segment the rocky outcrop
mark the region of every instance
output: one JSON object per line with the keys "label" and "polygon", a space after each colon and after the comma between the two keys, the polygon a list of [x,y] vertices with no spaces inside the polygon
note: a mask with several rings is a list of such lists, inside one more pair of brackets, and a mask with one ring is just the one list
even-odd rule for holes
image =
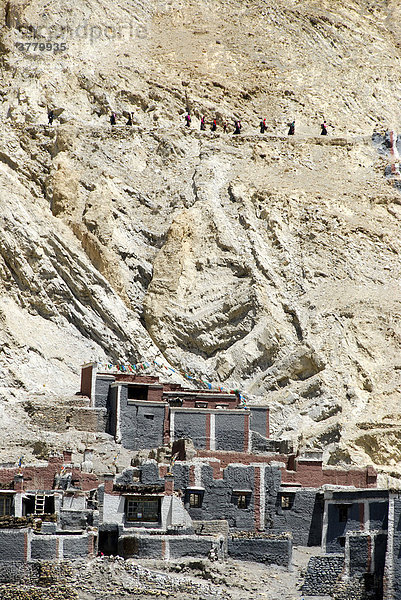
{"label": "rocky outcrop", "polygon": [[[58,394],[76,392],[79,364],[92,359],[136,362],[155,358],[226,387],[237,387],[271,405],[272,431],[302,446],[320,446],[328,463],[375,462],[390,478],[397,475],[398,447],[396,428],[399,418],[400,371],[399,290],[399,192],[384,175],[389,158],[370,142],[372,131],[393,127],[401,118],[399,92],[392,79],[400,62],[396,3],[324,2],[318,6],[280,1],[244,4],[233,0],[212,6],[195,3],[101,2],[77,3],[72,14],[67,2],[45,5],[39,0],[1,4],[2,87],[0,108],[3,127],[0,143],[0,257],[2,406],[4,410],[4,446],[11,444],[8,428],[17,432],[14,439],[42,436],[20,404],[36,393],[51,403]],[[198,131],[201,114],[218,122],[218,134]],[[231,136],[233,117],[243,121],[241,136]],[[287,138],[287,122],[296,118],[296,136]],[[330,124],[328,138],[318,136],[323,118]],[[192,110],[192,129],[183,126],[185,109]],[[268,117],[265,137],[258,133],[259,118]],[[47,108],[55,110],[54,127],[47,126]],[[109,112],[117,112],[117,127],[110,128]],[[222,134],[222,120],[229,120],[229,134]],[[133,127],[125,126],[127,114],[133,112]],[[49,50],[28,45],[49,42]],[[371,421],[369,433],[360,424]],[[66,50],[54,49],[65,42]]]}

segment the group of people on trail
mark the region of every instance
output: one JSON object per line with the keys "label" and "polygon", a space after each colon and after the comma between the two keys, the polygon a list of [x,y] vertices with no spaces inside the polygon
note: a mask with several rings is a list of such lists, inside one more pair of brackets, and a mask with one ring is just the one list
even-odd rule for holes
{"label": "group of people on trail", "polygon": [[[241,120],[234,120],[234,129],[233,134],[240,134],[242,127]],[[260,133],[264,134],[267,129],[266,118],[261,118],[260,123]],[[295,135],[295,120],[291,121],[293,122],[288,123],[288,135]],[[200,120],[200,130],[205,132],[207,124],[205,116],[203,115]],[[328,126],[325,120],[321,125],[321,135],[328,135]],[[188,111],[185,116],[185,124],[187,127],[191,127],[191,121],[192,121],[190,112]],[[217,119],[212,120],[210,130],[214,133],[217,129]],[[228,125],[225,120],[222,124],[224,133],[226,133]]]}
{"label": "group of people on trail", "polygon": [[[233,134],[237,135],[241,133],[242,125],[240,120],[234,120],[234,129]],[[320,126],[321,128],[320,135],[328,135],[328,125],[325,119]],[[267,129],[266,118],[261,118],[260,123],[260,133],[264,134]],[[295,135],[295,120],[294,120],[288,124],[288,135]],[[54,111],[49,109],[48,112],[48,124],[52,126],[55,115]],[[116,113],[112,112],[109,119],[112,127],[116,125],[117,121],[117,117]],[[200,131],[206,131],[206,119],[203,114],[200,121]],[[189,110],[185,116],[185,124],[187,127],[191,127],[191,116]],[[133,113],[128,113],[128,118],[125,124],[128,126],[133,126]],[[211,123],[210,131],[215,132],[217,129],[217,119],[215,118]],[[228,124],[227,121],[223,121],[222,125],[224,134],[227,133]]]}

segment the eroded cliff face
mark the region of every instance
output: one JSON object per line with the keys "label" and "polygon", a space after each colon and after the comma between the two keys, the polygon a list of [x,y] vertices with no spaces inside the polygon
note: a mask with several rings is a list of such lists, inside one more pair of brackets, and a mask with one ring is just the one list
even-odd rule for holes
{"label": "eroded cliff face", "polygon": [[[372,142],[372,132],[396,127],[401,121],[401,96],[397,85],[401,36],[398,2],[213,1],[121,2],[75,2],[13,1],[0,3],[2,67],[0,163],[0,255],[2,406],[1,436],[3,460],[12,460],[22,447],[29,457],[31,442],[42,437],[23,407],[26,401],[54,402],[77,391],[79,364],[93,359],[136,362],[155,358],[221,385],[237,387],[271,405],[273,432],[304,446],[322,447],[327,463],[373,462],[387,474],[397,476],[401,449],[400,416],[400,238],[401,194],[384,172],[390,160]],[[200,115],[219,120],[218,134],[198,131]],[[68,443],[78,449],[87,442],[71,430]],[[27,42],[50,43],[47,51],[14,45]],[[65,444],[65,437],[54,434],[46,439],[55,449]],[[242,119],[242,135],[232,136],[233,118]],[[267,117],[268,130],[264,136],[258,133],[259,117]],[[287,122],[296,119],[296,136],[287,138]],[[330,125],[328,138],[318,136],[324,117]],[[58,115],[52,127],[47,127],[47,107]],[[192,128],[183,127],[186,107],[192,112]],[[107,121],[111,111],[117,112],[118,126],[112,129]],[[133,112],[134,127],[124,126],[128,112]],[[222,134],[222,121],[228,120],[230,134]],[[55,43],[66,43],[66,51],[55,52]]]}

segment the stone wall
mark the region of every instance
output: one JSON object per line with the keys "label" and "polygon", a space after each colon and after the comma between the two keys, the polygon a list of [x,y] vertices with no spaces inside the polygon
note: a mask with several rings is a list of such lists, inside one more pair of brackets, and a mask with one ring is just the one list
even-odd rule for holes
{"label": "stone wall", "polygon": [[70,405],[54,405],[50,406],[38,406],[31,418],[34,425],[50,431],[62,432],[72,427],[80,431],[101,432],[105,431],[107,415],[105,408],[94,408]]}
{"label": "stone wall", "polygon": [[326,595],[331,596],[334,588],[342,575],[344,567],[344,557],[332,555],[330,556],[323,556],[311,557],[308,565],[304,583],[302,587],[302,593],[306,596],[317,596]]}

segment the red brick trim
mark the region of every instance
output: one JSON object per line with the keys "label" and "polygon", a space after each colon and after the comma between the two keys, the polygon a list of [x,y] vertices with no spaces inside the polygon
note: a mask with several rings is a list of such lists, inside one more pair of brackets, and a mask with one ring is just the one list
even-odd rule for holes
{"label": "red brick trim", "polygon": [[170,419],[169,415],[170,415],[169,407],[170,406],[166,405],[164,411],[163,432],[163,440],[166,445],[170,443]]}
{"label": "red brick trim", "polygon": [[191,486],[195,486],[195,466],[193,465],[191,465],[189,469],[189,485]]}
{"label": "red brick trim", "polygon": [[364,503],[359,503],[359,514],[360,526],[360,530],[363,531],[365,527],[365,518],[364,520],[365,514],[365,508]]}

